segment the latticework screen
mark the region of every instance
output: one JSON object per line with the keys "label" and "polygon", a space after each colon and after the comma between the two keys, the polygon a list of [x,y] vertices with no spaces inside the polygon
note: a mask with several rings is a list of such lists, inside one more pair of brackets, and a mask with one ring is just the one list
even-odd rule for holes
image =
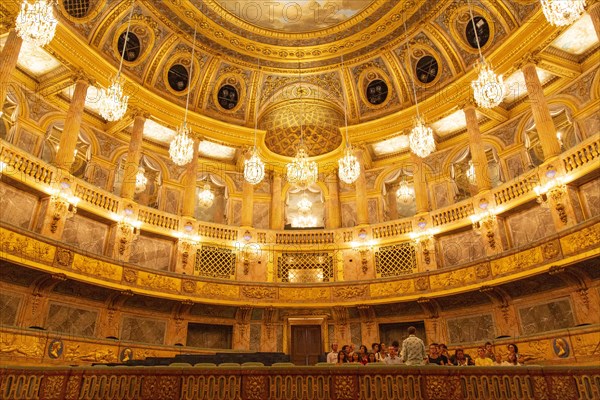
{"label": "latticework screen", "polygon": [[81,18],[86,16],[89,10],[90,6],[90,0],[64,0],[63,4],[65,9],[70,16],[77,18]]}
{"label": "latticework screen", "polygon": [[328,253],[282,253],[277,260],[277,277],[279,281],[284,282],[300,283],[317,282],[328,282],[333,280],[333,256]]}
{"label": "latticework screen", "polygon": [[229,249],[212,246],[202,246],[197,252],[195,266],[194,270],[196,275],[211,277],[228,279],[232,278],[235,273],[236,255]]}
{"label": "latticework screen", "polygon": [[415,250],[412,244],[408,243],[404,243],[390,246],[382,247],[375,254],[376,270],[378,277],[388,277],[401,275],[411,273],[416,266],[416,257]]}

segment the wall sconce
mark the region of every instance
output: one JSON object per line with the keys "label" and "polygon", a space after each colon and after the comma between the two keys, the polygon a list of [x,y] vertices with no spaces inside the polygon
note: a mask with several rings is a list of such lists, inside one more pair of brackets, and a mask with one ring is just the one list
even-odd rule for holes
{"label": "wall sconce", "polygon": [[351,245],[354,251],[356,251],[361,255],[361,260],[362,271],[365,275],[368,270],[368,258],[369,254],[373,249],[374,241],[370,241],[366,240],[367,238],[367,233],[365,229],[361,229],[358,234],[360,242],[352,242]]}
{"label": "wall sconce", "polygon": [[246,244],[240,252],[240,256],[243,263],[243,271],[244,275],[248,275],[251,263],[256,261],[260,258],[261,248],[258,243],[253,243],[251,244]]}
{"label": "wall sconce", "polygon": [[184,268],[188,266],[187,265],[189,260],[190,253],[193,253],[200,242],[200,236],[196,235],[192,235],[194,228],[193,224],[191,222],[187,222],[183,228],[184,232],[179,232],[175,234],[178,238],[178,247],[182,255],[182,264]]}
{"label": "wall sconce", "polygon": [[478,235],[483,235],[484,231],[489,244],[490,248],[495,249],[496,247],[495,235],[494,230],[497,219],[496,215],[492,209],[478,214],[471,215],[470,217],[472,225],[474,232]]}
{"label": "wall sconce", "polygon": [[51,190],[50,205],[53,211],[51,224],[50,225],[50,232],[55,233],[58,228],[58,223],[62,218],[67,219],[73,217],[77,211],[77,206],[80,200],[78,197],[74,196],[69,181],[65,179],[59,185],[59,187]]}
{"label": "wall sconce", "polygon": [[123,210],[122,215],[116,217],[117,223],[117,227],[120,239],[119,240],[119,246],[118,250],[120,255],[124,255],[127,248],[131,243],[139,237],[141,230],[142,222],[134,218],[133,217],[134,211],[132,206],[129,205]]}
{"label": "wall sconce", "polygon": [[557,211],[560,221],[566,224],[568,220],[565,206],[562,201],[567,192],[567,186],[565,182],[565,177],[556,177],[556,170],[549,168],[545,175],[548,179],[545,185],[539,185],[533,188],[537,196],[537,201],[541,207],[549,208],[549,198],[553,201],[555,210]]}
{"label": "wall sconce", "polygon": [[[431,256],[429,248],[432,241],[434,237],[434,232],[431,228],[420,232],[410,232],[409,236],[415,247],[420,246],[422,250],[424,262],[429,265],[431,261]],[[425,226],[423,224],[422,230]]]}

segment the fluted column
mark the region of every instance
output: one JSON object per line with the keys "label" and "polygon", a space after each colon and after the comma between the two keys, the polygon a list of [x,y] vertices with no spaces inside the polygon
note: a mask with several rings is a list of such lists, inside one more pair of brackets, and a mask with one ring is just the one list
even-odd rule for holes
{"label": "fluted column", "polygon": [[249,227],[253,226],[253,204],[254,186],[245,180],[243,182],[242,206],[241,225],[245,227]]}
{"label": "fluted column", "polygon": [[341,227],[341,214],[340,210],[339,187],[339,182],[337,172],[335,172],[328,175],[326,183],[328,188],[329,196],[327,204],[327,218],[326,225],[327,229],[335,229]]}
{"label": "fluted column", "polygon": [[135,194],[136,176],[138,171],[141,154],[144,126],[146,119],[146,117],[142,115],[136,115],[134,119],[133,129],[132,132],[127,155],[123,181],[121,189],[121,197],[128,199],[133,199]]}
{"label": "fluted column", "polygon": [[418,214],[425,213],[429,211],[429,203],[428,198],[426,176],[425,166],[423,159],[411,152],[411,161],[414,166],[413,181],[413,185],[415,193],[416,213]]}
{"label": "fluted column", "polygon": [[186,217],[194,217],[196,204],[196,186],[198,163],[198,158],[199,138],[194,138],[194,147],[192,160],[187,164],[184,181],[185,186],[182,215]]}
{"label": "fluted column", "polygon": [[355,150],[355,154],[357,158],[361,164],[361,172],[358,178],[355,183],[355,195],[356,213],[357,219],[356,221],[357,225],[364,225],[369,223],[367,191],[366,176],[363,158],[363,150]]}
{"label": "fluted column", "polygon": [[560,154],[560,145],[556,136],[556,129],[554,124],[544,95],[542,86],[536,71],[536,66],[533,61],[527,60],[521,68],[524,75],[533,116],[544,156],[544,161]]}
{"label": "fluted column", "polygon": [[593,4],[589,6],[588,11],[591,17],[594,27],[598,40],[600,40],[600,1],[598,1]]}
{"label": "fluted column", "polygon": [[480,131],[476,113],[476,109],[474,105],[468,102],[463,109],[466,118],[467,130],[469,137],[469,146],[473,165],[475,169],[475,180],[478,193],[492,188],[491,182],[488,171],[487,160],[483,146],[482,137]]}
{"label": "fluted column", "polygon": [[284,225],[283,220],[283,213],[282,190],[282,175],[278,172],[273,172],[272,183],[271,204],[270,211],[271,215],[270,224],[270,229],[283,229]]}
{"label": "fluted column", "polygon": [[74,151],[75,151],[85,105],[86,95],[90,82],[84,78],[79,77],[76,81],[75,89],[72,97],[70,106],[65,119],[64,128],[60,138],[59,147],[56,155],[55,164],[59,168],[69,172],[74,161],[75,157]]}
{"label": "fluted column", "polygon": [[394,220],[398,219],[399,215],[398,214],[398,207],[396,194],[397,188],[398,187],[394,186],[387,191],[387,195],[388,213],[389,220]]}
{"label": "fluted column", "polygon": [[16,66],[23,40],[16,34],[15,29],[11,29],[8,36],[3,49],[0,55],[0,115],[3,108],[7,93],[7,89],[11,79],[12,74]]}

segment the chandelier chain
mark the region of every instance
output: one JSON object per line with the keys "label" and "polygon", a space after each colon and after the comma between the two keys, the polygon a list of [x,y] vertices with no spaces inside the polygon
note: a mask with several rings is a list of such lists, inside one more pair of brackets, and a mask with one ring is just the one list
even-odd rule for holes
{"label": "chandelier chain", "polygon": [[133,0],[131,6],[129,13],[128,19],[128,23],[122,51],[121,53],[120,62],[117,74],[116,79],[117,81],[120,77],[122,71],[122,67],[125,53],[129,37],[130,30],[133,11],[134,10],[135,0]]}
{"label": "chandelier chain", "polygon": [[194,26],[193,45],[192,47],[190,65],[190,71],[188,81],[188,90],[186,98],[186,105],[183,124],[187,126],[187,118],[189,106],[190,92],[191,94],[192,89],[191,85],[193,77],[194,56],[195,52],[195,47],[197,30],[197,26],[195,23]]}
{"label": "chandelier chain", "polygon": [[[415,82],[414,81],[414,77],[411,70],[407,71],[411,79],[412,88],[415,101],[416,111],[418,120],[420,118],[420,114],[418,101]],[[406,20],[406,18],[404,18],[403,22],[405,34],[406,36],[406,50],[408,63],[412,70],[412,68],[410,60],[410,40],[407,33]]]}
{"label": "chandelier chain", "polygon": [[485,59],[482,53],[479,38],[477,31],[477,27],[476,27],[473,14],[471,1],[467,0],[472,25],[473,25],[474,32],[478,50],[481,60],[481,61],[485,63]]}

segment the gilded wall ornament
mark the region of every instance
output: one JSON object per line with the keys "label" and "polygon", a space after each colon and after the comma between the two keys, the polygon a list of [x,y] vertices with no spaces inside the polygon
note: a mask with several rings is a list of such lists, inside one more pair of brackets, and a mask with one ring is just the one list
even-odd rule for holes
{"label": "gilded wall ornament", "polygon": [[124,269],[123,272],[123,281],[129,283],[135,283],[137,280],[137,271],[130,269]]}
{"label": "gilded wall ornament", "polygon": [[340,287],[334,289],[334,296],[339,297],[345,299],[349,299],[364,296],[367,289],[366,286],[354,286],[350,287]]}
{"label": "gilded wall ornament", "polygon": [[59,339],[53,339],[48,346],[48,356],[52,359],[57,359],[61,357],[63,353],[64,347],[64,346],[63,342]]}
{"label": "gilded wall ornament", "polygon": [[416,279],[415,280],[415,288],[420,291],[428,290],[430,288],[429,279],[427,276],[423,276]]}
{"label": "gilded wall ornament", "polygon": [[243,287],[242,292],[246,297],[258,299],[269,298],[276,298],[276,290],[272,288],[260,287]]}
{"label": "gilded wall ornament", "polygon": [[59,267],[70,267],[73,261],[74,257],[73,251],[59,247],[57,247],[55,255],[55,257],[53,265]]}
{"label": "gilded wall ornament", "polygon": [[196,290],[196,282],[191,280],[183,280],[182,283],[181,288],[182,286],[182,291],[186,293],[194,293]]}

